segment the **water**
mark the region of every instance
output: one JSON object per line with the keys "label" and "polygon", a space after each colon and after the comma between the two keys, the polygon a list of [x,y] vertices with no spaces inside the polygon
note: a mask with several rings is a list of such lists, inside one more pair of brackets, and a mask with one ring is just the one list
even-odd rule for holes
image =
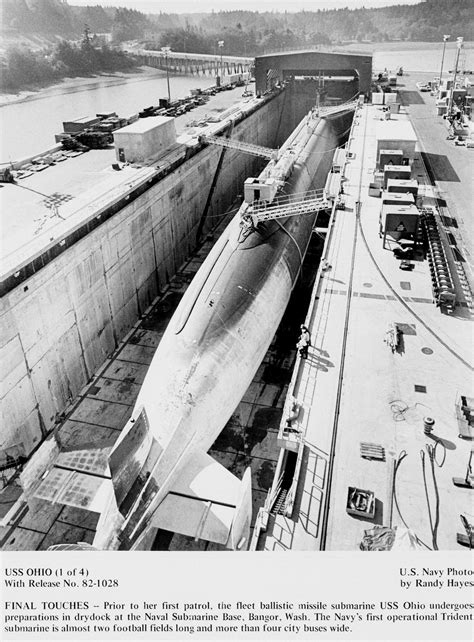
{"label": "water", "polygon": [[[394,71],[401,66],[408,72],[428,72],[439,76],[443,49],[443,43],[427,43],[413,42],[407,43],[389,42],[370,45],[361,45],[357,47],[373,53],[373,69],[378,71],[386,69]],[[446,46],[443,73],[454,68],[457,50],[455,42],[448,42]],[[465,69],[474,70],[474,42],[466,42],[462,51],[465,58]],[[356,51],[356,46],[349,48]],[[459,67],[462,61],[460,57]]]}
{"label": "water", "polygon": [[[136,112],[147,106],[158,103],[159,98],[168,96],[166,74],[157,70],[124,78],[106,78],[70,81],[66,84],[45,89],[21,101],[0,106],[1,132],[0,163],[12,161],[39,153],[55,145],[54,134],[63,131],[62,122],[106,111],[115,111],[122,117]],[[215,78],[211,76],[179,76],[170,76],[171,97],[175,98],[187,96],[191,88],[204,88],[215,84]]]}
{"label": "water", "polygon": [[[45,89],[20,102],[0,106],[0,116],[2,123],[2,138],[0,146],[0,163],[17,160],[43,151],[55,145],[54,134],[63,131],[62,122],[104,111],[115,111],[122,116],[134,113],[146,106],[158,103],[158,99],[167,95],[166,76],[164,72],[150,69],[143,73],[124,78],[103,77],[98,79],[76,80]],[[388,69],[394,71],[401,65],[407,72],[427,72],[439,75],[442,53],[442,43],[401,43],[392,42],[367,45],[354,45],[344,49],[372,51],[374,55],[373,66],[374,70]],[[172,97],[185,97],[193,87],[205,88],[215,83],[213,76],[180,76],[170,77]],[[445,72],[454,68],[456,53],[456,42],[447,42],[444,66]],[[464,44],[465,69],[474,69],[474,43]]]}

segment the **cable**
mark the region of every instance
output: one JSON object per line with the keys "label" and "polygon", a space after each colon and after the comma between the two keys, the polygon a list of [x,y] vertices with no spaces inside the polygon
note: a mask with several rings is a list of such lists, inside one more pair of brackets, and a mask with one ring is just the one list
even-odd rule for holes
{"label": "cable", "polygon": [[298,244],[293,236],[284,226],[278,219],[274,219],[278,225],[290,238],[294,243],[297,248],[299,254],[300,260],[300,271],[303,265],[303,258],[304,258],[301,252],[301,250]]}
{"label": "cable", "polygon": [[432,538],[433,550],[439,550],[437,541],[437,537],[440,517],[439,512],[439,508],[440,502],[439,493],[434,466],[434,447],[430,444],[426,444],[426,450],[429,456],[435,494],[435,498],[436,506],[434,522],[433,521],[426,477],[425,458],[425,451],[421,449],[420,453],[422,464],[423,479],[428,510]]}
{"label": "cable", "polygon": [[390,407],[394,421],[405,421],[405,413],[409,410],[409,406],[404,402],[400,400],[390,402]]}
{"label": "cable", "polygon": [[12,185],[37,194],[46,198],[52,198],[52,195],[48,195],[40,192],[31,188],[27,187],[24,185],[20,185],[20,184],[16,182],[15,181]]}
{"label": "cable", "polygon": [[[433,539],[433,523],[432,519],[431,508],[428,492],[426,476],[425,459],[425,451],[420,449],[420,454],[422,466],[422,470],[424,486],[426,500],[427,502],[428,513],[431,533]],[[435,542],[433,540],[433,546],[436,550],[435,546]]]}
{"label": "cable", "polygon": [[[444,443],[441,439],[438,438],[434,447],[433,452],[433,456],[434,460],[440,469],[441,468],[442,468],[446,460],[447,455],[447,451],[446,447]],[[441,462],[440,464],[436,459],[436,455],[437,447],[441,444],[443,448],[443,458]]]}
{"label": "cable", "polygon": [[[338,146],[323,151],[317,152],[306,152],[307,157],[314,155],[320,155],[328,153],[336,150],[340,148],[339,144]],[[341,138],[351,130],[352,126],[351,124],[351,126],[345,129],[339,136],[339,138]]]}
{"label": "cable", "polygon": [[[394,474],[393,489],[393,497],[396,509],[403,524],[407,530],[411,530],[407,523],[404,519],[400,510],[396,490],[396,481],[399,467],[407,455],[406,451],[402,450],[399,454],[395,464]],[[421,544],[429,550],[431,550],[429,546],[420,539],[417,534],[413,531],[417,542]]]}
{"label": "cable", "polygon": [[394,476],[393,491],[393,495],[396,508],[400,518],[405,528],[409,528],[401,513],[398,502],[396,491],[396,478],[399,466],[403,460],[407,455],[406,451],[404,450],[400,452],[398,457],[395,463]]}

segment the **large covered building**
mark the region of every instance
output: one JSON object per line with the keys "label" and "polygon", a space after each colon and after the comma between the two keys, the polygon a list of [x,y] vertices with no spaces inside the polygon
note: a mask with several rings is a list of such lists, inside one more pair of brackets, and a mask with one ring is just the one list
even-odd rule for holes
{"label": "large covered building", "polygon": [[262,94],[271,89],[275,84],[297,76],[316,76],[357,78],[359,83],[359,92],[369,92],[372,75],[372,56],[369,54],[313,51],[287,52],[258,56],[255,61],[256,94]]}

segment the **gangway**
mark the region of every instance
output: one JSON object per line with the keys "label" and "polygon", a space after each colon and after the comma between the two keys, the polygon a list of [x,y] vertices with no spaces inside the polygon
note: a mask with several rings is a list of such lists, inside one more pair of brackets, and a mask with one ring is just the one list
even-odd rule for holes
{"label": "gangway", "polygon": [[225,147],[238,150],[242,152],[265,158],[277,160],[278,154],[278,150],[261,146],[230,138],[220,137],[208,134],[200,136],[200,141]]}
{"label": "gangway", "polygon": [[326,196],[325,190],[321,189],[306,192],[280,196],[274,199],[269,204],[265,201],[256,201],[247,209],[243,215],[244,220],[250,220],[255,225],[264,221],[291,216],[310,214],[323,210],[331,209],[332,204]]}
{"label": "gangway", "polygon": [[319,117],[324,118],[328,116],[333,115],[340,113],[344,111],[348,111],[355,110],[359,104],[358,100],[354,100],[349,102],[334,106],[320,107],[318,113]]}

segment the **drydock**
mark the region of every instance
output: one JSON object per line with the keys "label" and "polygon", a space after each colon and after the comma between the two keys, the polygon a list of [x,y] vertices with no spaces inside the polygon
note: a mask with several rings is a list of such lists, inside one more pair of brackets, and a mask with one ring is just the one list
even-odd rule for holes
{"label": "drydock", "polygon": [[[240,538],[232,546],[261,550],[318,549],[354,550],[372,527],[407,528],[413,545],[437,549],[458,548],[459,517],[471,511],[469,465],[471,429],[463,409],[472,393],[465,388],[470,376],[471,301],[468,277],[456,254],[445,255],[457,302],[452,312],[433,305],[433,276],[426,253],[415,253],[411,272],[400,271],[400,262],[385,244],[399,241],[387,227],[381,229],[381,181],[377,130],[384,116],[381,106],[359,103],[346,147],[330,160],[338,144],[333,134],[324,149],[297,152],[304,183],[293,182],[290,190],[306,194],[292,201],[292,208],[312,205],[313,214],[287,218],[289,237],[293,239],[299,217],[325,241],[316,275],[307,315],[296,301],[290,302],[299,318],[283,322],[278,334],[290,331],[285,350],[272,337],[277,326],[252,349],[256,373],[247,391],[233,391],[223,422],[232,417],[208,452],[245,483],[244,469],[250,465],[253,510],[250,534]],[[204,193],[204,208],[195,204],[195,216],[179,234],[184,243],[158,241],[157,226],[136,224],[130,247],[152,229],[155,261],[148,273],[162,274],[134,293],[132,308],[122,293],[122,324],[112,314],[109,345],[118,347],[93,375],[96,363],[110,350],[89,351],[94,332],[83,342],[83,329],[92,323],[89,312],[77,326],[84,373],[77,378],[77,389],[90,379],[77,398],[70,389],[61,393],[70,406],[53,403],[55,380],[49,380],[43,404],[49,395],[49,421],[57,424],[53,435],[42,441],[50,427],[33,428],[27,451],[35,454],[4,489],[5,507],[1,545],[4,550],[43,550],[53,545],[105,542],[96,535],[104,518],[104,489],[97,479],[110,480],[110,455],[120,435],[132,413],[140,389],[172,313],[223,226],[218,227],[190,260],[182,261],[190,252],[197,228],[207,233],[214,227],[198,215],[210,206]],[[168,511],[138,546],[142,548],[221,548],[226,542],[213,539],[208,496],[193,519],[176,521],[176,511]],[[252,138],[262,145],[275,146],[275,136],[299,120],[312,95],[306,86],[298,115],[289,86],[246,106],[231,127],[266,126],[267,135]],[[280,212],[251,205],[278,187],[271,179],[287,180],[291,173],[272,172],[273,161],[258,179],[248,180],[257,165],[240,167],[238,177],[247,189],[247,202],[241,208],[236,225],[249,226],[274,225],[292,200],[279,201]],[[412,136],[393,136],[407,165],[419,184],[415,202],[425,218],[433,216],[444,248],[450,245],[438,208],[439,195],[430,180]],[[22,265],[6,266],[10,279],[21,279],[22,297],[10,286],[10,314],[30,286],[29,278],[42,279],[38,263],[23,257]],[[282,157],[300,131],[325,120],[338,122],[338,132],[349,131],[347,117],[336,111],[321,118],[313,111],[282,148]],[[142,168],[138,186],[129,181],[124,199],[138,187],[146,195],[156,177],[156,168]],[[310,331],[311,343],[306,360],[296,356],[297,327],[304,322]],[[8,405],[17,427],[22,386],[18,368],[9,376],[17,401]],[[130,211],[143,215],[142,208],[133,205],[121,215],[122,203],[109,218],[116,236]],[[162,179],[180,165],[182,151],[174,148],[168,170],[157,160]],[[409,111],[404,106],[390,119],[398,131],[405,130]],[[162,256],[174,255],[160,272],[156,248],[162,242]],[[280,115],[276,129],[264,112],[271,104]],[[146,494],[141,487],[130,499],[130,483],[125,491],[119,490],[133,504]],[[197,154],[212,154],[222,166],[222,152],[211,147]],[[315,223],[315,210],[325,209],[331,217]],[[57,306],[48,323],[60,320],[63,311]],[[93,269],[86,280],[85,289],[94,290]],[[39,350],[32,333],[26,352]],[[127,254],[127,241],[123,240],[115,255]],[[326,193],[306,193],[326,182]],[[229,161],[226,185],[235,185]],[[239,187],[224,195],[229,206]],[[208,136],[227,131],[221,122]],[[219,307],[215,288],[207,298]],[[50,291],[43,305],[56,305]],[[246,163],[236,148],[230,156]],[[124,189],[115,175],[113,189]],[[452,478],[464,478],[464,485],[455,485]],[[305,176],[304,164],[316,167]],[[216,193],[225,194],[227,189],[215,186]],[[141,270],[131,256],[134,273]],[[87,295],[81,306],[91,306]],[[141,284],[148,278],[142,269]],[[118,547],[108,539],[106,547]],[[186,163],[193,152],[185,152]]]}

